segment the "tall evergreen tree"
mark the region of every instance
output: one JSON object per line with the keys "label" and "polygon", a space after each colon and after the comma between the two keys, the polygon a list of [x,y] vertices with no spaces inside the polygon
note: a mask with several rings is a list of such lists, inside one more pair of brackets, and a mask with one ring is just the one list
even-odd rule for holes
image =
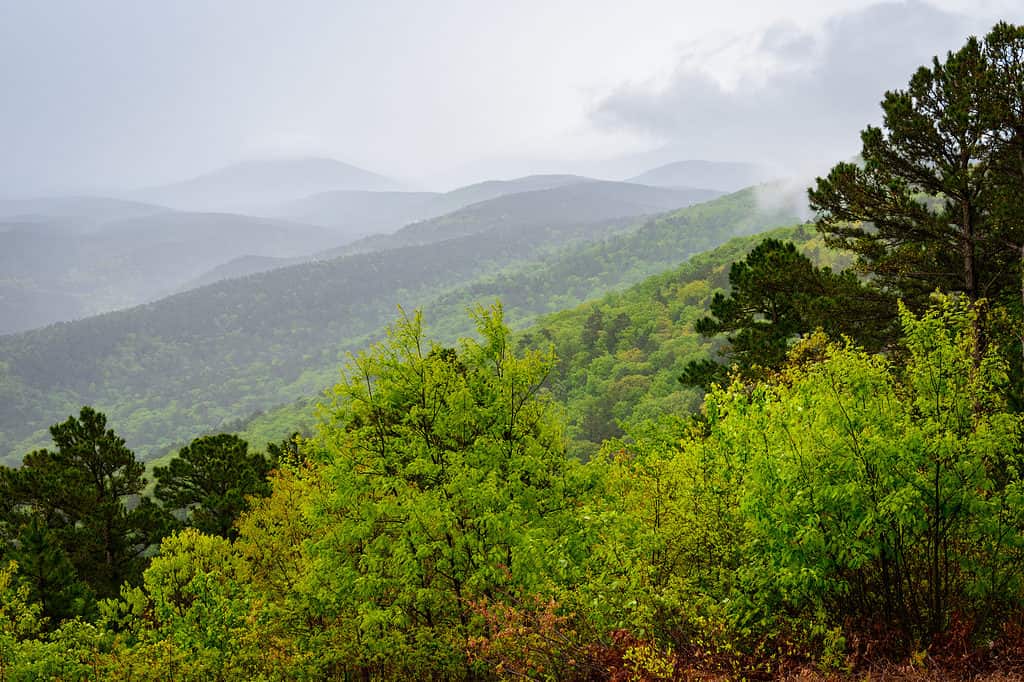
{"label": "tall evergreen tree", "polygon": [[1019,379],[1024,368],[1024,332],[1020,331],[1024,314],[1024,29],[1001,22],[982,40],[971,37],[963,48],[918,70],[906,89],[885,93],[883,128],[869,127],[862,133],[864,166],[840,163],[808,193],[813,207],[818,211],[818,226],[830,244],[856,252],[859,266],[879,286],[902,298],[913,309],[921,310],[934,289],[965,294],[971,302],[984,298],[1010,315],[998,315],[994,326],[982,315],[975,316],[980,354],[988,338],[1010,339],[1020,351],[1010,366]]}
{"label": "tall evergreen tree", "polygon": [[7,528],[19,528],[36,519],[49,531],[63,549],[80,577],[101,597],[116,595],[123,581],[138,577],[146,562],[142,553],[160,538],[168,527],[167,516],[142,493],[145,486],[144,466],[113,430],[106,429],[106,416],[86,405],[77,416],[50,428],[56,450],[38,450],[27,455],[20,469],[0,468],[0,492],[8,501]]}
{"label": "tall evergreen tree", "polygon": [[153,472],[156,479],[155,496],[166,508],[188,510],[188,524],[204,532],[232,539],[236,534],[233,525],[236,518],[246,508],[246,496],[270,494],[267,478],[271,463],[261,453],[248,453],[248,443],[232,434],[218,434],[196,438],[187,446],[165,467],[156,467]]}
{"label": "tall evergreen tree", "polygon": [[1009,316],[1010,325],[1002,325],[1004,346],[1014,345],[1019,352],[1010,357],[1010,369],[1017,389],[1011,397],[1017,409],[1024,410],[1024,303],[1024,28],[1001,22],[985,38],[985,54],[992,74],[988,113],[994,151],[991,178],[993,186],[993,218],[996,225],[997,240],[1007,251],[1009,255],[1016,254],[1017,287],[1008,287],[1002,302],[1014,313]]}
{"label": "tall evergreen tree", "polygon": [[95,597],[92,591],[80,578],[57,534],[37,516],[31,516],[21,528],[5,557],[18,563],[18,577],[28,586],[29,594],[33,601],[38,602],[49,625],[56,627],[61,621],[76,617],[89,617],[95,610]]}
{"label": "tall evergreen tree", "polygon": [[906,90],[888,91],[882,101],[883,127],[868,126],[861,135],[863,165],[839,163],[809,191],[811,205],[818,213],[818,227],[830,244],[857,253],[857,265],[914,308],[921,308],[935,289],[964,293],[971,301],[990,296],[1005,282],[1007,251],[992,240],[990,171],[993,147],[985,101],[991,79],[980,40],[972,37],[962,49],[915,72]]}
{"label": "tall evergreen tree", "polygon": [[[735,365],[743,376],[757,376],[761,370],[778,368],[784,363],[793,340],[820,328],[834,338],[849,336],[865,347],[876,350],[882,347],[895,335],[895,303],[883,293],[864,286],[852,272],[835,273],[830,268],[818,268],[790,242],[767,238],[751,251],[744,260],[733,263],[729,272],[730,294],[716,293],[710,304],[710,315],[697,321],[694,330],[707,337],[726,334],[727,345],[721,351],[727,365]],[[685,384],[707,387],[726,378],[728,366],[710,359],[690,361],[679,380]]]}

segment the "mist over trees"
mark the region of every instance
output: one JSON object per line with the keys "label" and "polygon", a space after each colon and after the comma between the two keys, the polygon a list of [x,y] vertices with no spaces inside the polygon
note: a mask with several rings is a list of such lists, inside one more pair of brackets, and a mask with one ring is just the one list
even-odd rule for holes
{"label": "mist over trees", "polygon": [[[49,429],[53,446],[25,453],[20,466],[0,468],[0,674],[3,679],[813,679],[1012,679],[1024,664],[1024,405],[1021,397],[1024,315],[1024,28],[1002,23],[912,74],[907,89],[885,93],[882,124],[864,129],[861,162],[840,162],[807,192],[816,214],[812,225],[758,205],[753,189],[631,223],[520,221],[475,233],[451,213],[421,229],[450,239],[376,251],[209,288],[141,311],[5,340],[3,429],[77,397],[57,393],[51,375],[66,373],[85,387],[118,376],[126,416],[154,394],[197,405],[204,396],[193,384],[160,385],[173,358],[189,358],[224,403],[257,391],[280,392],[294,374],[275,374],[287,345],[295,372],[337,361],[339,348],[308,341],[337,334],[334,318],[363,316],[359,342],[316,410],[316,428],[300,434],[294,422],[261,452],[239,435],[196,427],[154,467],[151,495],[144,465],[98,409],[88,406]],[[381,315],[368,306],[399,291],[427,299],[426,313],[409,307],[368,344]],[[231,318],[246,317],[272,345],[231,343]],[[535,255],[497,273],[473,274],[483,259],[504,264],[519,248]],[[145,418],[172,421],[164,441],[184,432],[180,411]],[[505,302],[472,305],[499,290]],[[425,326],[437,308],[439,335]]]}

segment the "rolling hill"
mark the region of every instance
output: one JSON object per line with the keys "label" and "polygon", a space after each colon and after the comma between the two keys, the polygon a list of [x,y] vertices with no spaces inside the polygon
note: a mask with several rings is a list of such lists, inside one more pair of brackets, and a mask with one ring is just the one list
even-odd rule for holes
{"label": "rolling hill", "polygon": [[480,182],[444,193],[342,190],[319,193],[280,205],[264,212],[264,215],[329,227],[353,239],[368,235],[394,231],[408,224],[437,217],[455,211],[472,204],[512,194],[557,187],[590,180],[579,176],[555,175],[535,175],[512,180]]}
{"label": "rolling hill", "polygon": [[76,232],[88,232],[93,231],[112,221],[145,217],[171,210],[159,205],[101,197],[78,196],[17,199],[0,200],[0,223],[8,224],[29,223],[58,223],[69,230]]}
{"label": "rolling hill", "polygon": [[[424,307],[430,336],[445,344],[470,333],[464,309],[469,301],[486,302],[501,293],[507,321],[517,328],[516,344],[542,349],[552,344],[559,360],[547,386],[567,411],[571,452],[584,459],[594,454],[602,441],[622,434],[622,426],[641,420],[686,415],[699,406],[701,391],[676,381],[688,361],[707,357],[719,343],[700,336],[693,329],[694,320],[706,315],[712,295],[728,288],[729,267],[767,237],[792,241],[817,264],[839,265],[837,253],[827,249],[813,228],[799,226],[739,237],[623,289],[594,297],[587,294],[598,287],[586,276],[569,291],[587,302],[538,316],[538,310],[553,310],[559,300],[547,272],[588,261],[596,263],[598,258],[570,258],[561,263],[524,270],[458,289]],[[316,421],[316,396],[261,412],[228,427],[252,444],[276,443],[297,430],[309,433]],[[550,303],[538,306],[536,300],[550,295]]]}
{"label": "rolling hill", "polygon": [[[369,237],[320,254],[324,258],[383,249],[426,244],[440,240],[480,233],[497,228],[507,228],[581,224],[658,213],[712,199],[721,193],[706,190],[657,188],[634,184],[591,180],[585,180],[543,189],[517,192],[478,202],[442,216],[408,225],[392,234]],[[545,176],[563,178],[567,176]]]}
{"label": "rolling hill", "polygon": [[434,310],[448,310],[450,321],[474,301],[507,298],[514,317],[525,317],[567,307],[657,272],[732,238],[796,221],[791,211],[763,209],[751,190],[637,222],[629,219],[555,228],[498,225],[488,231],[433,243],[294,266],[200,288],[140,307],[0,339],[0,439],[13,459],[42,439],[45,427],[88,403],[106,412],[121,434],[144,456],[240,417],[311,394],[332,383],[344,352],[360,348],[394,316],[395,304],[424,305],[435,320]]}
{"label": "rolling hill", "polygon": [[[191,285],[211,283],[227,276],[243,276],[306,262],[408,246],[418,246],[501,228],[505,230],[579,225],[651,214],[686,206],[715,197],[721,193],[704,190],[655,188],[638,185],[591,180],[574,176],[531,176],[517,180],[488,182],[469,186],[444,195],[436,195],[417,209],[422,212],[432,205],[435,210],[477,197],[504,192],[437,217],[410,223],[391,234],[377,234],[332,248],[305,258],[257,258],[245,256],[219,266],[195,280]],[[346,193],[330,193],[321,196],[333,202],[343,198],[350,208],[353,202],[368,206],[368,195],[378,194],[381,202],[387,201],[393,193],[359,193],[354,197]],[[540,186],[545,189],[525,189]]]}
{"label": "rolling hill", "polygon": [[373,234],[393,231],[409,223],[446,212],[438,203],[439,194],[426,192],[401,192],[379,191],[340,190],[318,193],[301,199],[288,202],[264,212],[269,216],[327,227],[335,231],[345,239],[352,240]]}

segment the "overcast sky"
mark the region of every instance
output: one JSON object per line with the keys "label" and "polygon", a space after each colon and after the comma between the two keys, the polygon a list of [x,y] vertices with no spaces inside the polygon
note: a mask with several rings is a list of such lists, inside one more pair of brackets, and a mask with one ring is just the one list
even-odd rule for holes
{"label": "overcast sky", "polygon": [[544,0],[536,2],[344,1],[177,0],[173,2],[0,0],[0,195],[15,195],[141,187],[184,178],[242,159],[324,155],[433,188],[482,177],[532,172],[607,168],[585,162],[666,147],[679,157],[761,161],[787,168],[814,166],[857,151],[857,131],[876,118],[883,89],[904,85],[914,67],[936,54],[959,47],[968,34],[983,32],[998,18],[1024,23],[1024,8],[1019,0],[946,0],[877,4],[839,0],[666,0]]}

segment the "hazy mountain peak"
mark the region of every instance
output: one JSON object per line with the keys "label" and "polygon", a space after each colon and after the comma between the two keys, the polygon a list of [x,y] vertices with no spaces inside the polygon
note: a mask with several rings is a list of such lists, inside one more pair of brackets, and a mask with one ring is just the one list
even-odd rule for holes
{"label": "hazy mountain peak", "polygon": [[375,173],[334,159],[313,157],[301,158],[244,161],[232,164],[187,180],[137,192],[136,197],[175,207],[191,210],[222,210],[246,212],[332,190],[366,190],[377,191],[402,189],[399,182]]}
{"label": "hazy mountain peak", "polygon": [[658,166],[627,180],[629,182],[665,187],[698,187],[728,192],[734,191],[772,179],[776,176],[770,169],[756,164],[744,162],[729,162],[702,160],[683,160]]}

